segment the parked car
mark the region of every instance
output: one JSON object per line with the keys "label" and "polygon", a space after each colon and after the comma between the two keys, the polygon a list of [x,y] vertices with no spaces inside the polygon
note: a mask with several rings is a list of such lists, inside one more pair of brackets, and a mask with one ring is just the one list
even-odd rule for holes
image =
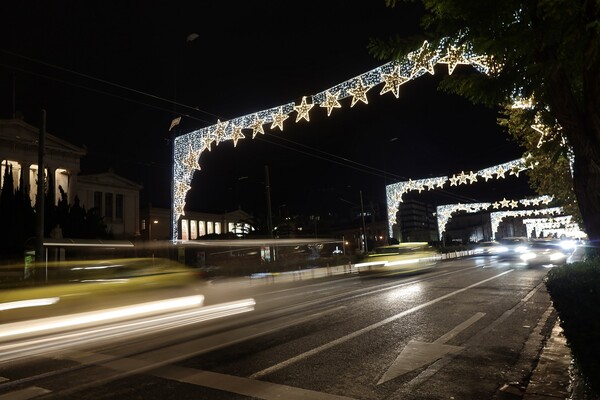
{"label": "parked car", "polygon": [[570,249],[565,249],[559,240],[539,239],[534,239],[529,242],[528,249],[519,256],[529,267],[540,266],[551,266],[562,265],[566,263],[568,258],[571,253]]}
{"label": "parked car", "polygon": [[360,275],[369,275],[386,276],[419,272],[424,271],[434,266],[441,259],[441,255],[438,249],[426,242],[406,242],[401,244],[376,247],[359,262],[354,265]]}

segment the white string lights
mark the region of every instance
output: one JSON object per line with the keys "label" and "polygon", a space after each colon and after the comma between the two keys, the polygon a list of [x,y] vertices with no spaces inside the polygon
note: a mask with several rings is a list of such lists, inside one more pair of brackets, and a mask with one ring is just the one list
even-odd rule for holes
{"label": "white string lights", "polygon": [[[315,105],[326,109],[328,117],[335,108],[342,108],[340,100],[351,97],[350,107],[354,107],[358,102],[368,104],[368,93],[374,87],[383,83],[380,95],[390,92],[398,98],[400,86],[425,74],[434,74],[434,66],[439,63],[447,65],[449,74],[452,74],[458,65],[469,65],[482,73],[487,74],[500,68],[489,56],[474,53],[471,44],[459,37],[456,39],[444,38],[435,46],[425,40],[420,48],[408,54],[400,60],[390,62],[311,96],[303,96],[300,104],[288,103],[269,109],[238,117],[228,121],[219,121],[214,125],[190,132],[175,138],[173,152],[172,241],[176,242],[179,236],[178,221],[185,212],[185,197],[190,187],[194,172],[200,169],[199,159],[204,151],[212,151],[212,144],[218,145],[231,140],[235,148],[239,141],[249,137],[242,132],[249,129],[253,140],[257,134],[264,134],[265,125],[270,124],[269,129],[283,131],[285,122],[292,113],[296,113],[295,122],[310,121],[309,115]],[[452,186],[476,182],[478,176],[484,179],[503,178],[505,173],[512,173],[518,176],[519,172],[526,168],[523,161],[517,160],[505,166],[448,177],[433,178],[401,184],[396,189],[388,190],[388,218],[391,226],[395,219],[395,211],[406,186],[406,190],[430,190],[436,187],[442,187],[449,181]]]}

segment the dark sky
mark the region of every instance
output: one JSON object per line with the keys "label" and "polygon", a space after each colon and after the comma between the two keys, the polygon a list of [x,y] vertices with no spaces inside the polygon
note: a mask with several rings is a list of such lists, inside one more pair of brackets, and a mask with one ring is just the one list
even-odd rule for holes
{"label": "dark sky", "polygon": [[[23,113],[26,121],[38,126],[41,108],[46,109],[48,132],[89,150],[82,162],[82,173],[104,172],[111,168],[117,173],[143,185],[141,204],[170,207],[171,137],[227,120],[287,103],[315,94],[385,63],[372,57],[366,49],[369,37],[385,38],[392,34],[407,35],[418,30],[419,4],[411,3],[388,9],[383,0],[360,2],[312,0],[292,3],[268,0],[244,2],[205,1],[3,2],[0,10],[10,23],[0,25],[0,118],[11,118],[14,110]],[[251,212],[265,212],[265,165],[269,170],[273,211],[285,204],[288,213],[318,213],[359,203],[361,190],[365,202],[385,202],[385,185],[410,178],[417,179],[481,169],[520,158],[522,152],[496,124],[497,111],[471,105],[467,100],[435,90],[446,69],[438,65],[435,76],[425,76],[402,86],[399,100],[390,93],[379,95],[379,85],[368,93],[369,104],[350,105],[351,99],[341,100],[342,106],[327,117],[325,109],[314,107],[308,121],[295,122],[294,114],[285,122],[283,132],[264,126],[266,134],[253,140],[248,132],[235,149],[229,140],[202,154],[187,201],[188,210],[221,212],[241,208]],[[526,191],[526,180],[513,178],[440,192],[439,202],[494,201]],[[168,131],[170,122],[176,115],[185,115],[174,133]],[[185,39],[193,32],[199,36],[191,42]]]}

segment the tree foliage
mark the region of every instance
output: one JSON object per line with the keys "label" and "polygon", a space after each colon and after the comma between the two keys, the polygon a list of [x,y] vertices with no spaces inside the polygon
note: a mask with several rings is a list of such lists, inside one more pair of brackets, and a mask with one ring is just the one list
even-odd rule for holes
{"label": "tree foliage", "polygon": [[[419,47],[425,38],[432,43],[446,37],[459,38],[472,44],[475,53],[488,55],[498,65],[489,75],[459,72],[445,77],[440,86],[441,90],[461,95],[474,102],[503,109],[499,120],[516,140],[525,145],[539,169],[531,175],[532,187],[559,196],[564,206],[578,209],[589,239],[600,240],[600,73],[600,3],[596,0],[509,0],[497,2],[458,0],[420,0],[423,7],[422,34],[414,37],[372,40],[369,49],[374,56],[386,60],[399,58]],[[515,98],[529,99],[532,103],[529,112],[515,111],[511,106]],[[547,144],[539,146],[540,132],[530,127],[542,122],[550,129],[545,139]],[[385,0],[388,6],[393,7],[411,0]],[[570,170],[569,151],[573,155],[572,171]]]}

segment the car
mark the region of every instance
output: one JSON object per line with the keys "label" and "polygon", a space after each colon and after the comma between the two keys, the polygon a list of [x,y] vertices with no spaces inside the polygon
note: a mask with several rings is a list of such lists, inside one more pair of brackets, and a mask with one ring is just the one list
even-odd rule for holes
{"label": "car", "polygon": [[97,260],[74,260],[47,263],[47,274],[52,278],[45,282],[16,286],[4,287],[0,294],[0,307],[2,323],[61,316],[71,314],[103,310],[151,302],[168,301],[177,298],[187,298],[199,305],[203,304],[203,297],[200,292],[201,282],[198,272],[191,268],[169,259],[150,258],[128,258]]}
{"label": "car", "polygon": [[405,242],[399,244],[376,247],[358,262],[354,266],[357,270],[359,275],[364,276],[386,276],[421,272],[429,269],[436,265],[441,258],[441,254],[438,249],[426,242]]}
{"label": "car", "polygon": [[528,249],[521,253],[519,257],[522,261],[526,263],[528,267],[543,266],[556,266],[566,264],[569,256],[571,254],[570,250],[564,248],[560,241],[556,240],[540,239],[532,239],[529,243]]}
{"label": "car", "polygon": [[473,250],[475,255],[492,256],[496,256],[504,252],[508,251],[508,248],[497,241],[483,241],[476,244]]}
{"label": "car", "polygon": [[528,249],[529,244],[529,240],[527,237],[517,236],[511,236],[497,239],[501,246],[498,256],[500,259],[513,260],[521,260],[520,255]]}

